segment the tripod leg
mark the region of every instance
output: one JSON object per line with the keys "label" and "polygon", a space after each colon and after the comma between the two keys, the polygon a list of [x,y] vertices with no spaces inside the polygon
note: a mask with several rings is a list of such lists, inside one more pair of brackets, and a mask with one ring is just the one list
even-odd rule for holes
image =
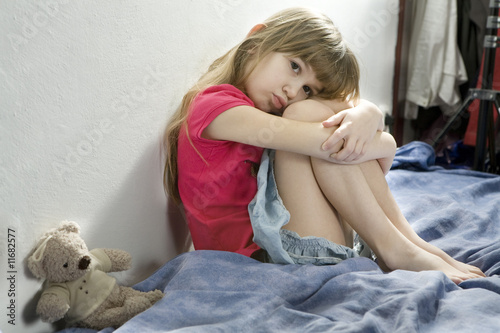
{"label": "tripod leg", "polygon": [[[492,109],[490,113],[489,111],[488,120],[488,142],[489,152],[490,168],[489,172],[494,173],[498,172],[497,171],[496,158],[495,138],[494,121],[494,112]],[[495,110],[495,105],[491,105]]]}
{"label": "tripod leg", "polygon": [[496,97],[494,102],[495,106],[495,110],[496,110],[499,116],[500,116],[500,93],[497,92]]}
{"label": "tripod leg", "polygon": [[432,142],[432,146],[435,148],[438,142],[439,143],[440,142],[444,135],[445,135],[456,120],[457,118],[461,116],[463,112],[465,112],[473,100],[471,93],[469,92],[466,99],[459,109],[456,112],[449,120],[444,127]]}
{"label": "tripod leg", "polygon": [[[493,129],[493,135],[491,139],[490,139],[496,147],[496,142],[497,142],[496,138],[498,131],[500,127],[500,94],[498,91],[494,102],[494,109],[497,111],[492,113],[494,114],[498,113],[497,116],[497,120],[495,125]],[[496,150],[494,147],[493,152],[490,151],[491,156],[490,159],[494,160],[495,167],[496,168],[492,171],[497,174],[500,174],[500,166],[498,165],[497,154]],[[492,117],[492,122],[494,122],[494,117]]]}
{"label": "tripod leg", "polygon": [[478,171],[485,171],[486,152],[487,144],[488,127],[489,113],[491,113],[491,102],[487,100],[481,100],[480,105],[478,119],[476,139],[475,155],[474,162],[474,169]]}

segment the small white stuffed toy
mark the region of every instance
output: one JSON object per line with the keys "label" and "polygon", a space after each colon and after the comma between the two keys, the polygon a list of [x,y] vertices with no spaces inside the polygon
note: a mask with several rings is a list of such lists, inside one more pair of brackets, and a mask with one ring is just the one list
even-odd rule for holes
{"label": "small white stuffed toy", "polygon": [[35,276],[46,280],[44,290],[38,303],[36,311],[43,321],[52,323],[65,317],[68,326],[77,326],[100,330],[107,327],[118,327],[134,316],[147,309],[163,297],[163,293],[159,290],[147,292],[140,292],[129,287],[119,286],[115,279],[106,273],[126,270],[130,268],[131,257],[126,251],[115,249],[96,249],[89,251],[85,243],[79,235],[80,229],[79,225],[74,222],[65,221],[57,228],[49,231],[38,242],[32,254],[28,259],[28,267]]}

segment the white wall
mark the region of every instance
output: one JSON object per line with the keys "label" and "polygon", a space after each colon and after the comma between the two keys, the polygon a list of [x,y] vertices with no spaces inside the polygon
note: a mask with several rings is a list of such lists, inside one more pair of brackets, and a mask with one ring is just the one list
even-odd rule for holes
{"label": "white wall", "polygon": [[[362,96],[382,106],[391,105],[392,82],[397,20],[397,0],[306,1],[230,0],[69,1],[65,0],[16,1],[0,0],[0,297],[0,328],[5,332],[40,332],[53,330],[52,326],[41,323],[33,314],[41,282],[34,279],[25,267],[24,261],[38,236],[65,219],[78,221],[89,247],[115,247],[125,249],[134,256],[133,269],[116,275],[121,283],[131,285],[143,279],[164,263],[187,248],[187,231],[174,207],[167,204],[162,188],[159,140],[168,115],[172,113],[184,92],[213,59],[243,38],[252,26],[276,11],[292,5],[306,5],[317,8],[330,15],[357,52],[362,66]],[[12,267],[8,267],[8,253],[13,255]]]}

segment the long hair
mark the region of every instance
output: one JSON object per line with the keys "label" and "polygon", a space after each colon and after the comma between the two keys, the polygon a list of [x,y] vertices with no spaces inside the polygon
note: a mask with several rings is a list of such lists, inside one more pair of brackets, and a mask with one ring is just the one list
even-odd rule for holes
{"label": "long hair", "polygon": [[359,95],[359,67],[355,57],[342,38],[341,34],[331,20],[325,15],[303,8],[291,8],[278,12],[263,22],[264,28],[258,30],[248,36],[241,42],[211,64],[207,71],[189,91],[185,94],[179,107],[170,119],[164,134],[163,147],[166,157],[164,173],[164,186],[166,191],[175,202],[179,203],[177,158],[178,150],[177,145],[180,132],[185,125],[191,103],[198,93],[211,86],[222,84],[230,84],[244,92],[244,84],[246,79],[261,59],[273,51],[287,54],[292,57],[297,57],[309,64],[324,88],[318,96],[328,99],[357,99]]}

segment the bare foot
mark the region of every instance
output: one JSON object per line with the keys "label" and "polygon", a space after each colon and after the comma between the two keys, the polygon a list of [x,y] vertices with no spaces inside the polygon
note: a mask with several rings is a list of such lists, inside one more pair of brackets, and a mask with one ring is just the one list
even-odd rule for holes
{"label": "bare foot", "polygon": [[452,266],[456,268],[465,273],[471,273],[476,274],[482,277],[486,277],[486,275],[478,268],[472,265],[460,262],[452,258],[452,260],[455,262],[451,263],[449,262]]}
{"label": "bare foot", "polygon": [[452,266],[464,273],[469,273],[476,274],[482,277],[485,277],[485,274],[478,268],[474,266],[458,261],[450,256],[445,252],[438,248],[432,245],[429,245],[434,248],[433,251],[429,251],[429,252],[438,256]]}
{"label": "bare foot", "polygon": [[445,260],[438,256],[426,251],[410,242],[410,244],[399,251],[393,251],[381,261],[387,268],[392,270],[397,269],[401,269],[413,271],[421,271],[432,270],[441,271],[451,279],[454,283],[458,284],[469,279],[483,277],[480,274],[468,271],[465,272],[449,264]]}
{"label": "bare foot", "polygon": [[464,273],[470,273],[479,275],[481,277],[485,277],[485,274],[478,268],[474,266],[457,261],[445,252],[439,248],[431,244],[424,241],[423,239],[419,238],[414,243],[418,246],[424,250],[441,258],[450,265]]}

